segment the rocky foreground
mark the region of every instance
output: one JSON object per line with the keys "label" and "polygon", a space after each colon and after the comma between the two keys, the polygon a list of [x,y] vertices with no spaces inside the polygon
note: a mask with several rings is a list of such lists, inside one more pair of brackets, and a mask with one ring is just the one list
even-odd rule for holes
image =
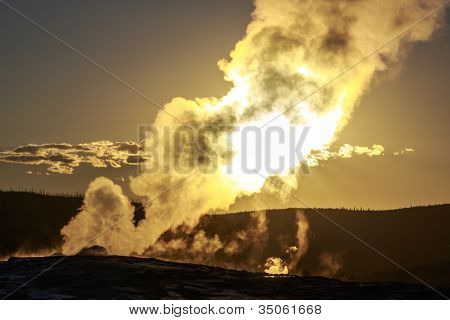
{"label": "rocky foreground", "polygon": [[[169,262],[148,258],[109,256],[79,256],[63,257],[54,256],[38,258],[12,258],[5,262],[0,262],[0,296],[10,299],[440,299],[444,297],[423,285],[392,282],[372,282],[368,283],[348,282],[320,277],[280,276],[270,276],[260,273],[252,273],[199,265]],[[444,296],[450,296],[450,288],[437,288]],[[26,285],[21,286],[41,272],[42,274]],[[22,286],[12,294],[9,293]]]}

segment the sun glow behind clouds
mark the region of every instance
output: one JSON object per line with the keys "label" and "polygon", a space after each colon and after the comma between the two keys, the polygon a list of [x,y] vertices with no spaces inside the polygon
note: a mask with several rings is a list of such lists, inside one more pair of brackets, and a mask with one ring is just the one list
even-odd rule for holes
{"label": "sun glow behind clouds", "polygon": [[320,76],[316,73],[312,71],[307,67],[304,65],[301,66],[297,68],[297,70],[298,73],[306,77],[308,77],[319,78]]}
{"label": "sun glow behind clouds", "polygon": [[303,101],[297,107],[303,119],[303,124],[293,124],[286,116],[273,113],[263,117],[259,120],[241,124],[229,137],[233,156],[229,164],[223,166],[222,173],[230,175],[233,182],[245,193],[256,192],[261,189],[265,181],[263,177],[276,176],[286,177],[292,174],[295,170],[313,150],[322,150],[328,147],[333,141],[342,113],[342,98],[338,105],[327,113],[320,115],[310,110],[309,105]]}

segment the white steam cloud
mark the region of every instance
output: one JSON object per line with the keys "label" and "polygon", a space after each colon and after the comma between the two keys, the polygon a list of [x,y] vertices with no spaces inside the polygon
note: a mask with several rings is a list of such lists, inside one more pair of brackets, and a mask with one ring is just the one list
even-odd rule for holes
{"label": "white steam cloud", "polygon": [[109,254],[126,255],[133,253],[135,245],[135,240],[133,236],[135,229],[133,224],[134,212],[134,208],[130,203],[128,199],[123,193],[120,187],[116,185],[110,180],[106,178],[100,177],[91,182],[85,194],[83,207],[81,212],[70,221],[61,231],[65,241],[63,248],[63,253],[69,255],[76,254],[82,248],[97,245],[104,247]]}
{"label": "white steam cloud", "polygon": [[[376,74],[402,59],[407,48],[414,42],[428,40],[439,24],[441,14],[433,15],[414,27],[409,33],[386,46],[323,88],[324,84],[363,57],[397,35],[427,12],[444,3],[442,0],[356,1],[343,0],[339,1],[257,0],[250,24],[243,39],[237,43],[228,60],[219,61],[219,67],[234,87],[222,98],[208,98],[189,100],[175,97],[157,116],[154,125],[158,132],[179,126],[178,120],[193,128],[210,127],[207,139],[198,140],[194,137],[188,137],[181,148],[173,142],[172,136],[147,150],[152,156],[149,166],[159,162],[165,169],[155,173],[147,171],[131,179],[131,189],[136,195],[149,199],[145,208],[146,217],[135,227],[132,221],[132,208],[120,188],[104,178],[95,180],[87,191],[83,210],[61,231],[65,239],[64,252],[71,252],[87,242],[104,246],[110,254],[141,254],[154,245],[165,231],[183,225],[194,227],[202,215],[213,210],[227,210],[239,196],[259,192],[264,185],[266,172],[261,175],[243,172],[236,161],[240,151],[226,153],[226,138],[230,133],[229,125],[246,126],[250,124],[261,126],[286,109],[290,109],[270,124],[286,131],[291,126],[310,129],[300,151],[306,157],[316,151],[326,149],[349,120],[354,108]],[[306,244],[304,237],[308,229],[299,215],[299,245],[292,268],[304,253]],[[211,252],[220,247],[219,240],[214,238],[206,240],[204,234],[199,233],[192,250],[203,245]],[[339,151],[339,155],[362,154],[376,155],[383,152],[382,147],[375,146],[369,149],[347,148]],[[283,273],[289,267],[276,260],[270,260],[268,269],[277,268]],[[173,159],[180,159],[187,171],[173,169],[171,165]],[[204,173],[213,157],[217,169]],[[289,171],[280,173],[281,178],[297,179]],[[273,156],[283,155],[284,149],[274,149]],[[230,162],[233,170],[228,174],[224,169]],[[307,100],[301,99],[314,92]],[[163,152],[166,147],[170,152]]]}

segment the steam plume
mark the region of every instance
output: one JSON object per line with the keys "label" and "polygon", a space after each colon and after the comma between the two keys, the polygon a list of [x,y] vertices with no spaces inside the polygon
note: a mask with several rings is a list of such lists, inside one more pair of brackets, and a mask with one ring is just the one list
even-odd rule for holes
{"label": "steam plume", "polygon": [[193,237],[185,233],[178,230],[174,234],[175,238],[167,239],[159,238],[157,242],[146,251],[144,254],[159,258],[182,262],[200,263],[229,268],[251,271],[262,271],[260,265],[265,259],[262,253],[267,236],[267,227],[266,212],[255,212],[250,214],[250,218],[248,223],[245,227],[230,234],[227,238],[222,239],[216,234],[208,236],[204,230],[195,231]]}
{"label": "steam plume", "polygon": [[[173,137],[158,143],[156,149],[146,146],[153,155],[149,165],[164,164],[164,171],[153,173],[147,171],[131,180],[131,189],[136,195],[150,199],[163,194],[146,206],[146,218],[135,228],[131,221],[131,206],[119,187],[104,178],[95,180],[87,191],[84,209],[62,232],[66,240],[64,251],[68,252],[85,242],[92,234],[101,234],[95,243],[104,246],[109,253],[140,254],[157,242],[162,233],[182,225],[195,226],[202,215],[212,210],[227,210],[239,196],[259,192],[266,181],[260,175],[243,172],[239,166],[239,149],[231,154],[226,152],[226,138],[230,133],[230,125],[247,126],[251,124],[261,126],[281,112],[288,110],[270,124],[286,130],[291,126],[310,129],[302,148],[302,155],[307,156],[314,150],[321,150],[331,144],[341,129],[347,124],[354,108],[376,74],[402,59],[408,46],[414,42],[428,40],[439,24],[440,15],[434,15],[417,25],[403,37],[385,46],[377,53],[323,88],[322,85],[402,31],[432,9],[442,4],[443,0],[345,1],[256,0],[251,22],[243,39],[237,43],[228,60],[220,60],[219,66],[233,86],[223,98],[206,98],[191,100],[176,98],[165,106],[165,111],[158,114],[154,124],[158,132],[178,126],[178,120],[193,128],[208,127],[208,139],[187,138],[182,148],[172,143]],[[173,159],[179,159],[188,170],[175,170],[170,165]],[[278,176],[296,180],[289,170],[281,172]],[[272,151],[275,156],[285,156],[283,147]],[[231,163],[232,170],[228,174],[222,169]],[[215,170],[205,172],[214,159]],[[297,263],[300,258],[303,249],[299,248]],[[269,176],[268,172],[261,172],[262,176]],[[299,164],[299,160],[293,164],[293,169]],[[169,186],[174,186],[169,192],[165,192]],[[301,100],[310,94],[308,100]],[[163,152],[166,147],[170,152]]]}
{"label": "steam plume", "polygon": [[122,192],[121,188],[108,179],[101,177],[91,182],[85,194],[83,207],[81,212],[70,221],[61,231],[65,241],[63,248],[63,254],[76,254],[81,248],[97,245],[104,247],[109,254],[127,255],[133,252],[135,244],[133,235],[135,232],[133,223],[134,209],[127,198]]}
{"label": "steam plume", "polygon": [[297,231],[296,235],[297,245],[290,250],[291,255],[290,260],[288,267],[289,271],[293,272],[297,270],[299,262],[302,256],[307,252],[309,244],[308,235],[309,225],[308,221],[303,212],[297,210],[296,215]]}

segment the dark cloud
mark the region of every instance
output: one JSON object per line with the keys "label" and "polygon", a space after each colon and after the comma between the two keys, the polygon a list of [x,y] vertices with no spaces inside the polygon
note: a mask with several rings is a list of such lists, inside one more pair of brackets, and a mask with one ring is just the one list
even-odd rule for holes
{"label": "dark cloud", "polygon": [[43,157],[30,155],[13,155],[9,156],[6,156],[1,159],[5,161],[3,162],[22,162],[26,163],[31,162],[35,162],[43,160]]}
{"label": "dark cloud", "polygon": [[115,141],[114,146],[118,151],[126,151],[130,153],[134,153],[134,154],[138,153],[139,147],[136,143],[132,142],[116,142]]}
{"label": "dark cloud", "polygon": [[19,153],[36,153],[40,150],[48,149],[67,150],[75,149],[78,150],[89,150],[89,148],[81,145],[60,144],[50,143],[51,144],[46,144],[36,145],[32,144],[15,148],[13,151]]}
{"label": "dark cloud", "polygon": [[322,43],[322,48],[332,51],[339,51],[344,50],[348,47],[349,41],[349,35],[346,31],[342,32],[335,30],[330,30],[327,34]]}
{"label": "dark cloud", "polygon": [[132,164],[136,164],[136,165],[145,161],[145,158],[137,155],[130,155],[132,156],[128,156],[126,160],[126,163],[131,165]]}

